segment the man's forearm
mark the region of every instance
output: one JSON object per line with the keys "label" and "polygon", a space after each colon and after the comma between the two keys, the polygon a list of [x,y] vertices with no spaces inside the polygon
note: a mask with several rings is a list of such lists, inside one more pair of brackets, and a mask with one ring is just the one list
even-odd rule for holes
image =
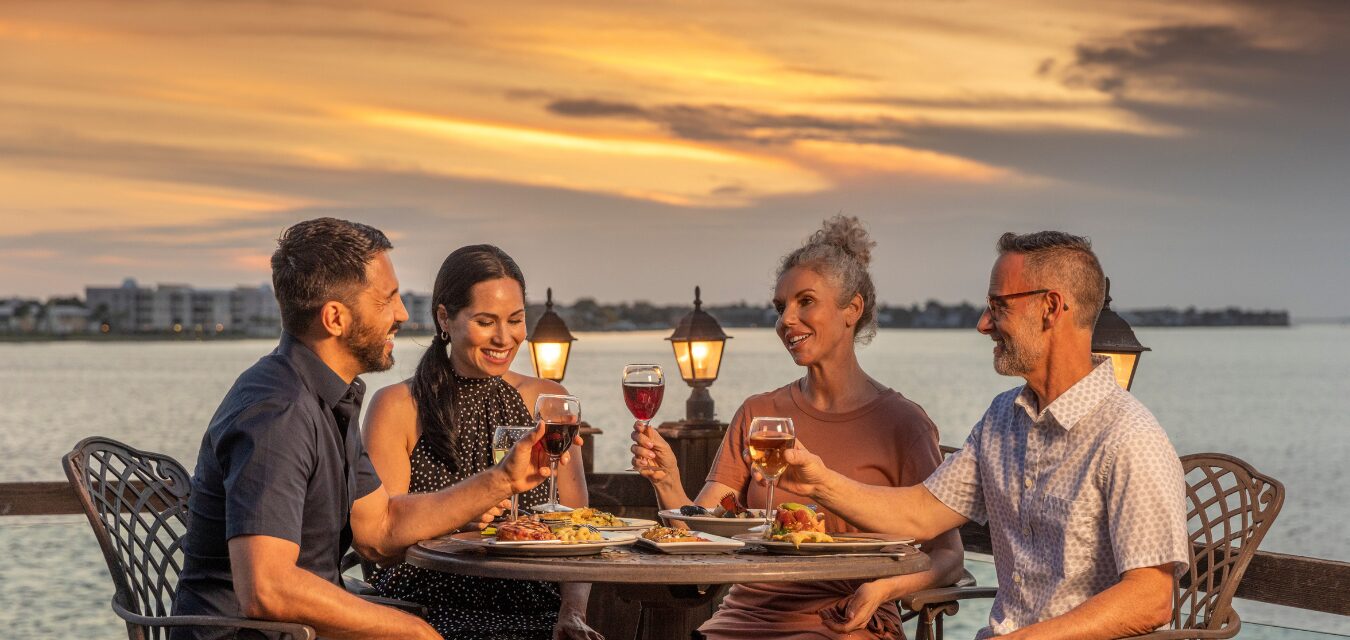
{"label": "man's forearm", "polygon": [[504,473],[495,467],[474,475],[445,489],[432,493],[406,494],[390,497],[388,523],[383,544],[378,545],[384,552],[403,549],[419,541],[447,533],[473,521],[512,494],[510,484]]}
{"label": "man's forearm", "polygon": [[1039,640],[1106,640],[1140,635],[1150,632],[1167,623],[1171,616],[1174,588],[1169,568],[1151,568],[1132,570],[1119,583],[1099,593],[1063,615],[1034,624],[1002,637],[1011,640],[1035,638]]}
{"label": "man's forearm", "polygon": [[271,581],[270,588],[260,584],[250,602],[244,603],[244,612],[250,617],[307,624],[315,629],[320,637],[337,639],[377,639],[438,638],[438,634],[419,618],[395,609],[371,603],[349,593],[337,585],[324,580],[306,570],[292,566],[285,574]]}
{"label": "man's forearm", "polygon": [[863,531],[882,532],[896,532],[926,538],[930,536],[918,536],[923,526],[912,517],[917,510],[908,504],[907,493],[913,487],[883,487],[864,484],[833,472],[828,481],[817,485],[813,498],[822,506]]}

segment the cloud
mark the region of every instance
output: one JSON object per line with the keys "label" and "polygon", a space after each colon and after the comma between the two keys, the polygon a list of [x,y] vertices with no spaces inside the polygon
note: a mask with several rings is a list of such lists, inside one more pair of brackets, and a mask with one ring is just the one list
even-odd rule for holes
{"label": "cloud", "polygon": [[546,110],[556,115],[577,118],[616,118],[641,120],[656,124],[677,137],[694,141],[741,142],[762,145],[779,145],[801,140],[824,140],[876,144],[901,144],[904,122],[889,117],[847,118],[795,113],[777,114],[724,104],[697,105],[691,104],[673,104],[643,107],[633,103],[590,99],[558,99],[547,103]]}
{"label": "cloud", "polygon": [[1234,25],[1222,24],[1179,24],[1131,31],[1120,36],[1100,41],[1081,43],[1075,49],[1073,59],[1062,66],[1048,59],[1036,72],[1043,77],[1057,76],[1067,87],[1078,89],[1087,88],[1122,98],[1144,98],[1167,91],[1175,93],[1199,89],[1216,89],[1233,84],[1234,75],[1278,65],[1283,58],[1293,54],[1260,44],[1256,36]]}

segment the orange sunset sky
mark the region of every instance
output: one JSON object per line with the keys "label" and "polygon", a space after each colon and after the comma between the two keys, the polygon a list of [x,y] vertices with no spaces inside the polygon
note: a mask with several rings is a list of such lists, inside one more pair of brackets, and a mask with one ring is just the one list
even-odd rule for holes
{"label": "orange sunset sky", "polygon": [[494,3],[293,1],[112,2],[7,0],[0,16],[0,296],[82,293],[84,284],[183,282],[208,287],[262,283],[278,231],[301,218],[330,215],[374,224],[391,235],[403,288],[427,291],[441,258],[462,243],[497,243],[519,259],[535,298],[551,285],[562,299],[686,301],[697,283],[712,302],[767,300],[775,263],[829,214],[862,216],[880,244],[873,267],[883,301],[980,300],[999,233],[1055,227],[1092,236],[1110,276],[1118,306],[1190,305],[1288,308],[1298,317],[1348,315],[1350,172],[1349,8],[1340,2],[868,2]]}

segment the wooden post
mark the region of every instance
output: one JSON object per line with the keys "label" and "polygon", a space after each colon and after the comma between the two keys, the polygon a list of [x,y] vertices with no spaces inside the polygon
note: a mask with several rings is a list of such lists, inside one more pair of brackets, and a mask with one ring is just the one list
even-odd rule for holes
{"label": "wooden post", "polygon": [[594,436],[599,434],[603,434],[603,430],[593,427],[588,423],[584,421],[580,423],[579,434],[583,442],[581,449],[581,453],[584,472],[588,475],[593,474],[593,469],[595,453]]}
{"label": "wooden post", "polygon": [[666,422],[657,427],[659,432],[669,443],[678,460],[683,485],[691,500],[695,498],[704,486],[707,475],[720,448],[728,425],[714,421],[707,422],[682,420],[677,422]]}

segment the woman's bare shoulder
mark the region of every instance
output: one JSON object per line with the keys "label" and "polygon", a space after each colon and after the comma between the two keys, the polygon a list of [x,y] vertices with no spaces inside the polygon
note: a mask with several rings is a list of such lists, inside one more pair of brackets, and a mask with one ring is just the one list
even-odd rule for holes
{"label": "woman's bare shoulder", "polygon": [[559,383],[554,381],[521,374],[514,372],[509,372],[502,377],[507,383],[512,385],[518,392],[528,407],[532,407],[535,400],[540,394],[568,394],[566,388]]}
{"label": "woman's bare shoulder", "polygon": [[412,393],[411,380],[407,380],[378,389],[371,397],[363,430],[372,437],[387,437],[391,435],[400,435],[415,440],[417,424],[417,408]]}

